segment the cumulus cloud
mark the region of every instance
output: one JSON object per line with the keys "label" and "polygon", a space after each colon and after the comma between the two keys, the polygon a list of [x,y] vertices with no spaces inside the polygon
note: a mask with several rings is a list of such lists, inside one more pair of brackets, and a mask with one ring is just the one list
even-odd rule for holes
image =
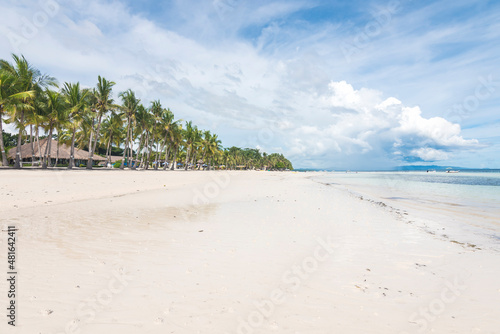
{"label": "cumulus cloud", "polygon": [[391,160],[393,164],[405,162],[432,162],[450,159],[453,153],[466,149],[474,149],[482,147],[476,139],[464,139],[461,133],[460,125],[452,123],[441,117],[424,118],[419,107],[407,107],[400,101],[393,97],[382,99],[382,92],[372,89],[364,88],[357,90],[351,85],[345,81],[328,83],[329,91],[320,99],[333,116],[330,121],[319,124],[298,126],[294,135],[302,140],[296,140],[291,152],[299,156],[330,154],[338,159],[332,159],[332,164],[341,165],[343,159],[350,160],[349,156],[365,156],[366,165],[370,163],[371,158],[384,156]]}

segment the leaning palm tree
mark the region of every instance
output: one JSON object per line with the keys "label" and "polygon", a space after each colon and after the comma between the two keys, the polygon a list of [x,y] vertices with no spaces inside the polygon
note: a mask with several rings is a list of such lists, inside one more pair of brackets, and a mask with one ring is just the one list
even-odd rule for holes
{"label": "leaning palm tree", "polygon": [[[119,96],[122,100],[122,105],[120,109],[122,110],[122,114],[126,121],[127,122],[125,147],[123,153],[122,163],[121,164],[120,169],[124,169],[125,165],[125,161],[126,155],[129,150],[129,144],[132,138],[132,123],[135,119],[137,111],[140,101],[135,95],[136,94],[130,89],[126,91],[119,94]],[[130,166],[131,160],[132,153],[130,152],[128,162]]]}
{"label": "leaning palm tree", "polygon": [[[91,109],[95,115],[92,119],[92,130],[89,143],[89,157],[87,161],[87,169],[92,169],[93,163],[93,155],[96,148],[99,136],[102,119],[112,107],[114,107],[113,103],[112,94],[112,88],[115,84],[115,82],[109,81],[102,77],[98,75],[98,83],[96,88],[93,92],[93,96],[91,104]],[[94,124],[97,119],[96,129],[94,129]]]}
{"label": "leaning palm tree", "polygon": [[13,77],[15,82],[13,86],[14,87],[13,94],[19,94],[34,91],[35,96],[28,94],[22,99],[20,103],[13,106],[10,111],[12,120],[14,121],[19,131],[16,151],[15,168],[21,168],[21,148],[22,136],[25,129],[25,120],[26,112],[33,111],[33,100],[37,95],[42,93],[43,89],[49,86],[53,86],[57,87],[56,79],[47,75],[42,75],[40,71],[32,66],[24,57],[13,54],[13,63],[10,63],[4,60],[0,60],[0,71],[4,72]]}
{"label": "leaning palm tree", "polygon": [[34,97],[35,93],[34,91],[24,91],[18,92],[15,87],[15,77],[6,72],[0,70],[0,149],[2,157],[2,166],[7,166],[8,165],[6,152],[3,140],[3,120],[4,114],[15,109],[17,105],[23,101],[28,100]]}

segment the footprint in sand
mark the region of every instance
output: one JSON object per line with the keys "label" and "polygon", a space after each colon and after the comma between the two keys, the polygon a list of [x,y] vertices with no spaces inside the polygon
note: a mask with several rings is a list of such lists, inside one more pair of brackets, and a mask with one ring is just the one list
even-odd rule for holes
{"label": "footprint in sand", "polygon": [[43,316],[47,316],[53,313],[55,311],[48,309],[44,310],[40,311],[40,312]]}

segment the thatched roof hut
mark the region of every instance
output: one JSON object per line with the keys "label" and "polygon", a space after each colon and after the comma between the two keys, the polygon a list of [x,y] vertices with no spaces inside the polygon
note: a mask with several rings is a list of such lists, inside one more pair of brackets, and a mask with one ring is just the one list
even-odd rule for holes
{"label": "thatched roof hut", "polygon": [[[52,142],[50,146],[50,156],[53,160],[57,157],[61,159],[69,160],[70,158],[71,147],[65,144],[59,144],[59,151],[57,154],[57,148],[58,142],[52,139]],[[34,153],[34,157],[44,156],[46,148],[48,142],[48,138],[40,140],[40,145],[36,142],[33,143]],[[32,157],[32,143],[28,143],[21,146],[21,155],[22,159],[27,159]],[[74,160],[88,160],[89,152],[84,150],[79,149],[75,147],[74,150]],[[10,149],[8,155],[8,159],[15,159],[16,151],[16,147]],[[93,158],[94,161],[104,161],[107,159],[95,154],[94,153]],[[40,147],[41,154],[39,154],[39,145]]]}
{"label": "thatched roof hut", "polygon": [[122,160],[122,156],[117,156],[111,155],[110,158],[111,163],[114,163],[120,160]]}

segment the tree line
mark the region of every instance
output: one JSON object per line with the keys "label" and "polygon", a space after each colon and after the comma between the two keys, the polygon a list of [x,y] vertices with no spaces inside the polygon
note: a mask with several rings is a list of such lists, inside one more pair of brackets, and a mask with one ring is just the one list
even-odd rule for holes
{"label": "tree line", "polygon": [[[23,143],[31,143],[32,153],[31,162],[35,159],[34,149],[37,144],[42,168],[51,167],[51,140],[47,142],[44,152],[40,151],[40,140],[44,135],[70,147],[69,169],[75,167],[74,151],[75,147],[88,150],[87,169],[93,169],[95,150],[105,151],[106,158],[110,163],[112,152],[120,151],[122,156],[120,167],[122,170],[128,162],[130,168],[159,169],[161,161],[164,169],[174,169],[181,165],[183,169],[200,168],[200,161],[206,169],[223,167],[231,170],[238,167],[277,169],[292,169],[292,163],[280,153],[267,154],[256,149],[232,147],[224,148],[218,136],[210,131],[200,129],[190,121],[176,120],[172,111],[168,108],[163,107],[159,100],[152,101],[149,106],[144,106],[132,89],[118,93],[119,102],[113,99],[113,88],[116,83],[99,76],[96,88],[82,88],[79,83],[65,83],[60,87],[57,80],[53,77],[42,73],[22,56],[12,54],[12,62],[0,59],[0,132],[3,133],[3,122],[14,124],[18,131],[15,149],[14,168],[22,168],[21,147]],[[3,166],[8,165],[5,143],[3,134],[0,138],[0,146]]]}

